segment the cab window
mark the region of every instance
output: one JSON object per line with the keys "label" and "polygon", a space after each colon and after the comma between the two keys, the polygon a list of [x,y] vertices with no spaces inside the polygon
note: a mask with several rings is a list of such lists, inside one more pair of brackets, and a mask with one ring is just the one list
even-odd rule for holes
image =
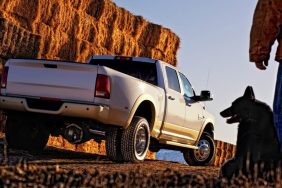
{"label": "cab window", "polygon": [[184,91],[182,92],[184,92],[184,96],[191,98],[192,97],[195,95],[192,86],[187,78],[181,73],[179,73],[180,75],[181,83]]}
{"label": "cab window", "polygon": [[176,70],[173,69],[169,67],[166,67],[166,71],[168,83],[168,87],[171,89],[176,91],[180,93],[181,92],[180,87],[180,86]]}

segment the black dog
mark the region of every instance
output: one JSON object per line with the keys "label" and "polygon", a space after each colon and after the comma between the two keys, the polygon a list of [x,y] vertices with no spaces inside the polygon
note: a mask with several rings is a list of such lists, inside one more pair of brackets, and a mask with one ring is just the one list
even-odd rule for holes
{"label": "black dog", "polygon": [[273,115],[272,111],[268,105],[255,99],[255,95],[251,86],[248,86],[243,96],[235,100],[230,107],[221,112],[220,115],[225,118],[230,117],[227,121],[228,124],[239,122],[235,157],[225,163],[221,168],[220,176],[230,178],[235,175],[236,177],[240,172],[245,175],[250,174],[264,172],[271,169],[278,164],[280,158],[278,137],[273,122]]}

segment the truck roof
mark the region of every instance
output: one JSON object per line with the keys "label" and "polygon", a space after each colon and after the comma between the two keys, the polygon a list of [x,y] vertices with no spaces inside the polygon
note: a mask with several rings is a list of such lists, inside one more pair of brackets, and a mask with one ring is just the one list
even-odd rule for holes
{"label": "truck roof", "polygon": [[156,63],[157,60],[155,59],[143,57],[139,57],[127,56],[119,56],[103,55],[99,55],[95,56],[91,56],[91,58],[87,61],[89,62],[94,59],[100,59],[115,60],[113,59],[120,60],[124,60],[122,59],[127,60],[134,61],[143,62],[152,63]]}

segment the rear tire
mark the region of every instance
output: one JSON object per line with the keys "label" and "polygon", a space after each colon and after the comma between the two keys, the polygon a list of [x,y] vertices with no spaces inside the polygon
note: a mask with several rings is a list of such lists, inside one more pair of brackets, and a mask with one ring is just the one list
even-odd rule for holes
{"label": "rear tire", "polygon": [[39,121],[25,116],[10,116],[8,115],[6,122],[5,130],[7,145],[8,143],[8,148],[15,149],[25,150],[34,153],[39,153],[43,150],[46,145],[47,144],[50,132],[46,125]]}
{"label": "rear tire", "polygon": [[119,162],[123,161],[122,155],[121,152],[121,135],[122,131],[117,129],[113,129],[106,133],[106,153],[107,155],[110,159],[111,160],[115,162]]}
{"label": "rear tire", "polygon": [[149,125],[146,119],[142,117],[138,117],[136,116],[134,117],[133,117],[132,121],[128,128],[123,131],[121,142],[122,143],[121,147],[123,158],[125,161],[134,162],[139,162],[144,160],[148,151],[149,147],[150,139],[150,130]]}
{"label": "rear tire", "polygon": [[182,152],[185,160],[187,163],[188,164],[192,166],[208,166],[212,164],[213,164],[215,157],[215,144],[214,140],[210,134],[205,132],[206,133],[203,133],[199,141],[198,145],[199,149],[188,149]]}

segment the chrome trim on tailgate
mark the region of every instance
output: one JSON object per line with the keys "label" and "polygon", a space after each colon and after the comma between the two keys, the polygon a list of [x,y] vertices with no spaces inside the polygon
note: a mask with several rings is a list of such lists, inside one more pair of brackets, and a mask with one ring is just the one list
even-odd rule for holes
{"label": "chrome trim on tailgate", "polygon": [[[63,99],[59,99],[60,101],[65,102],[80,104],[94,105],[99,106],[106,106],[103,104],[98,104],[93,102],[85,101],[69,100],[70,99],[65,100]],[[28,99],[26,98],[35,99],[40,99],[40,97],[33,96],[21,95],[7,94],[9,95],[1,95],[0,97],[11,97],[15,98]]]}

